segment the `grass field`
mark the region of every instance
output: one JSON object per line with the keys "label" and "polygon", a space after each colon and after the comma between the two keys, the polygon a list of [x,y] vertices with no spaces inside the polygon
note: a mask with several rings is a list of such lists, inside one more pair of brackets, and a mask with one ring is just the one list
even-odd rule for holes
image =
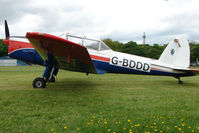
{"label": "grass field", "polygon": [[66,71],[60,71],[58,75],[58,79],[56,83],[47,84],[47,88],[43,89],[34,89],[32,86],[32,81],[34,78],[42,75],[44,68],[37,66],[28,66],[24,67],[0,67],[0,132],[5,133],[31,132],[52,133],[70,132],[93,133],[107,132],[108,133],[131,133],[160,132],[184,133],[199,132],[199,76],[183,78],[184,84],[179,86],[177,79],[170,77],[131,75],[114,74],[96,75],[92,75],[86,76],[86,74]]}

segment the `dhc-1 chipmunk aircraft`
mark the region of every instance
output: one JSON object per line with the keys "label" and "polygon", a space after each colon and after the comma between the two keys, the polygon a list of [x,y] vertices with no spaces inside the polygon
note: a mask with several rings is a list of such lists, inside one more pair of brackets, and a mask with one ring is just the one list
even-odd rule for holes
{"label": "dhc-1 chipmunk aircraft", "polygon": [[67,34],[66,33],[64,38],[59,37],[45,33],[31,32],[27,32],[26,37],[30,42],[16,41],[13,37],[17,38],[20,36],[10,36],[8,26],[5,20],[5,27],[6,37],[3,41],[9,46],[8,55],[12,58],[18,59],[29,63],[42,65],[46,67],[44,71],[43,76],[35,79],[34,78],[33,85],[34,88],[46,88],[46,82],[55,82],[55,77],[57,74],[59,69],[70,70],[72,71],[83,72],[87,74],[92,73],[96,74],[113,73],[134,74],[155,75],[168,76],[172,76],[178,79],[180,84],[183,83],[180,79],[180,77],[193,76],[199,73],[199,70],[191,69],[187,68],[190,66],[190,51],[189,44],[187,40],[184,36],[179,36],[174,38],[168,45],[158,60],[128,54],[114,51],[107,46],[103,41],[84,37],[80,37]]}

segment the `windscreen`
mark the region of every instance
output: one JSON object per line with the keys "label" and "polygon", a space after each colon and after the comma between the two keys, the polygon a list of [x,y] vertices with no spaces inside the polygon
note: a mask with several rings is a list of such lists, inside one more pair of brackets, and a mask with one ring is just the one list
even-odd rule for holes
{"label": "windscreen", "polygon": [[98,50],[99,50],[100,46],[100,41],[88,39],[83,39],[83,46],[84,46],[89,49]]}
{"label": "windscreen", "polygon": [[89,49],[93,50],[102,51],[107,50],[111,50],[105,43],[100,40],[90,39],[88,38],[75,36],[71,35],[67,35],[66,38],[68,40],[73,42],[84,46]]}
{"label": "windscreen", "polygon": [[105,43],[101,41],[101,44],[100,51],[107,50],[111,50]]}
{"label": "windscreen", "polygon": [[78,37],[71,36],[67,36],[67,40],[71,41],[80,45],[82,45],[82,38]]}

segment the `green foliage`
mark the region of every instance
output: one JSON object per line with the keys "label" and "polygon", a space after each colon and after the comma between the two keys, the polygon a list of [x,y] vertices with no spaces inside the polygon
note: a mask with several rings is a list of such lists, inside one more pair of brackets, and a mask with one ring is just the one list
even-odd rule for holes
{"label": "green foliage", "polygon": [[[157,44],[152,45],[144,44],[145,45],[141,44],[140,45],[135,42],[131,41],[127,43],[123,43],[116,41],[111,40],[113,39],[108,38],[103,40],[110,48],[116,51],[132,54],[140,56],[142,56],[155,59],[159,59],[160,56],[166,47],[167,46],[166,44],[162,46],[161,46]],[[195,61],[198,57],[199,59],[199,44],[195,43],[190,43],[191,57],[191,62]]]}
{"label": "green foliage", "polygon": [[[167,45],[159,46],[161,45],[156,44],[152,45],[146,44],[143,45],[143,44],[138,45],[136,42],[131,41],[126,43],[122,43],[118,41],[113,41],[112,39],[108,38],[102,40],[112,49],[116,51],[132,54],[140,56],[148,57],[149,58],[158,59],[164,50]],[[196,61],[197,58],[199,58],[199,44],[195,43],[190,43],[191,57],[191,62]],[[8,46],[4,43],[2,39],[0,39],[0,57],[5,56],[7,56],[8,50]]]}
{"label": "green foliage", "polygon": [[199,58],[199,44],[194,43],[190,43],[191,57],[191,62],[196,61],[197,58]]}
{"label": "green foliage", "polygon": [[58,76],[58,80],[54,83],[48,83],[46,89],[34,89],[32,86],[32,80],[36,77],[42,74],[44,67],[34,66],[28,66],[24,67],[0,67],[0,133],[60,133],[64,132],[71,133],[128,133],[132,132],[139,133],[143,133],[147,132],[154,133],[183,133],[199,132],[199,88],[198,90],[199,80],[198,76],[194,77],[181,78],[185,81],[183,85],[179,85],[177,79],[170,77],[152,76],[132,75],[116,74],[94,75],[92,74],[88,76],[83,73],[79,73],[61,70]]}
{"label": "green foliage", "polygon": [[5,56],[7,56],[8,50],[8,46],[4,43],[2,39],[0,39],[0,57]]}
{"label": "green foliage", "polygon": [[150,44],[139,45],[135,42],[131,41],[126,43],[122,43],[117,41],[113,41],[112,39],[108,38],[103,40],[110,48],[116,51],[132,54],[140,56],[142,56],[150,58],[158,59],[166,46],[167,45],[161,46],[157,44],[152,45],[154,46],[148,45]]}
{"label": "green foliage", "polygon": [[122,43],[118,41],[113,41],[112,39],[108,38],[107,39],[103,39],[103,42],[106,44],[112,49],[116,51],[121,51],[122,47],[123,47],[123,43]]}

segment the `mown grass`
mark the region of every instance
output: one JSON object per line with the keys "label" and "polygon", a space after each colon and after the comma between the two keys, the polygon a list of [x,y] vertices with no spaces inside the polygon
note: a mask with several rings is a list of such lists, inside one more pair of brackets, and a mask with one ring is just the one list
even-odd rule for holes
{"label": "mown grass", "polygon": [[27,66],[25,67],[0,67],[0,132],[4,133],[15,132],[13,133],[24,132],[43,132],[41,133],[49,132],[56,133],[65,132],[98,133],[103,132],[118,133],[125,132],[129,133],[134,132],[139,133],[150,132],[199,132],[199,76],[183,78],[184,84],[179,86],[177,79],[170,77],[131,75],[114,74],[96,75],[92,75],[86,76],[86,74],[66,71],[60,71],[56,83],[47,84],[47,88],[43,89],[34,89],[32,86],[32,81],[34,78],[42,75],[44,68],[37,66]]}

